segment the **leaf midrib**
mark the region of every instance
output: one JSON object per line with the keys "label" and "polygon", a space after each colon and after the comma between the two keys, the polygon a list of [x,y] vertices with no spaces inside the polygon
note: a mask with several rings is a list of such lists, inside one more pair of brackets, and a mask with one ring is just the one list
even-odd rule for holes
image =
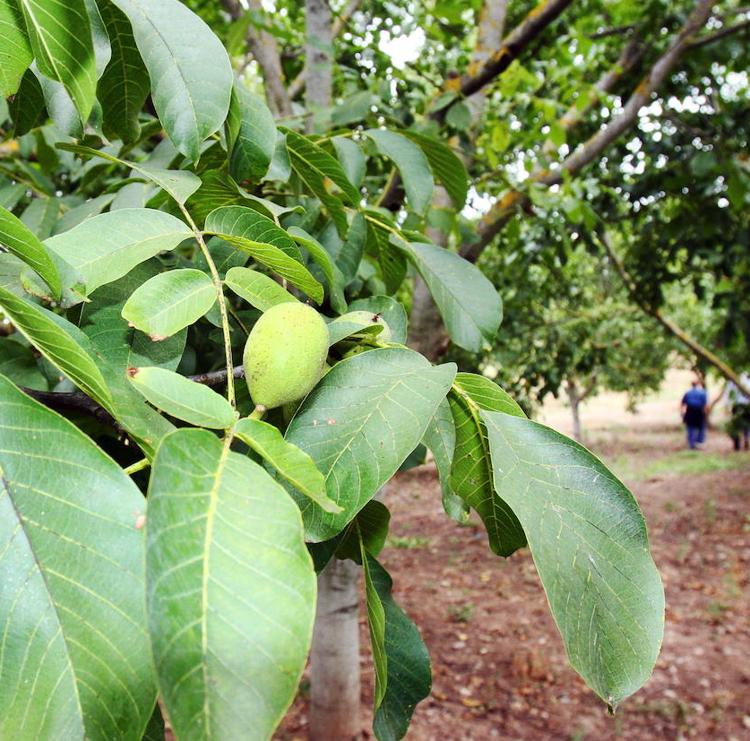
{"label": "leaf midrib", "polygon": [[209,648],[208,643],[208,615],[209,560],[210,548],[213,537],[214,522],[218,503],[218,495],[222,482],[222,475],[228,459],[232,438],[232,434],[227,434],[224,440],[213,483],[209,496],[209,504],[206,514],[206,525],[203,549],[203,564],[201,598],[201,636],[202,670],[204,685],[204,700],[203,705],[207,735],[211,737],[210,726],[210,710],[209,693],[210,681],[208,663]]}

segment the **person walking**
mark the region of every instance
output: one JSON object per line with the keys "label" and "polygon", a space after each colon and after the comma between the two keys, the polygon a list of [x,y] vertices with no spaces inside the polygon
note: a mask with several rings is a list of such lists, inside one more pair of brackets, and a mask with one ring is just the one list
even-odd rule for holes
{"label": "person walking", "polygon": [[696,379],[691,382],[691,389],[684,394],[681,401],[680,412],[687,431],[687,442],[690,450],[698,449],[705,441],[705,437],[708,406],[708,399],[706,391],[701,382]]}

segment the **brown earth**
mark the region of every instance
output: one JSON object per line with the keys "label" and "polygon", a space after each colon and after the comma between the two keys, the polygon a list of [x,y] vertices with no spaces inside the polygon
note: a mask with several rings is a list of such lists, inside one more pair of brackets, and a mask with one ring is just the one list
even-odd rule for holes
{"label": "brown earth", "polygon": [[[590,432],[590,446],[624,476],[645,512],[655,559],[664,581],[667,601],[665,644],[653,676],[642,690],[624,702],[613,718],[569,666],[527,549],[505,560],[491,556],[478,523],[460,527],[448,520],[441,510],[438,482],[430,465],[398,475],[386,500],[392,514],[390,543],[380,558],[394,579],[394,596],[421,629],[433,661],[433,693],[417,707],[407,739],[414,741],[465,739],[750,739],[750,603],[748,585],[750,561],[750,453],[731,453],[726,437],[717,432],[709,436],[708,451],[694,453],[699,466],[708,459],[733,468],[689,474],[665,467],[659,474],[648,474],[655,462],[673,460],[684,445],[680,429],[663,425],[664,416],[653,415],[624,430],[611,422]],[[304,687],[276,738],[306,739],[307,693]],[[363,736],[371,738],[372,666],[366,651],[363,657]],[[361,642],[368,646],[367,624],[361,619]],[[676,456],[683,467],[694,460]]]}

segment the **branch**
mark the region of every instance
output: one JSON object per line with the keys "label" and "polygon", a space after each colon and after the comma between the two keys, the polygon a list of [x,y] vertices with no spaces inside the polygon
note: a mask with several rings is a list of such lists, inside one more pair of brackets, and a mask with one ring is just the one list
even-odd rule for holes
{"label": "branch", "polygon": [[[188,376],[189,379],[197,383],[213,387],[226,382],[228,374],[226,368],[215,371]],[[233,368],[233,378],[238,379],[244,377],[244,367],[240,365]]]}
{"label": "branch", "polygon": [[[640,109],[648,103],[652,94],[661,84],[682,57],[691,47],[692,37],[706,22],[717,0],[698,0],[697,5],[678,35],[663,55],[659,57],[649,71],[634,90],[619,115],[615,116],[606,127],[598,131],[560,163],[556,170],[537,170],[529,179],[531,184],[556,185],[562,181],[565,174],[574,175],[594,160],[613,142],[636,123]],[[520,207],[529,206],[529,196],[512,189],[499,199],[481,220],[478,228],[479,240],[461,245],[460,254],[467,259],[474,262]]]}
{"label": "branch", "polygon": [[[634,35],[625,45],[617,60],[611,68],[603,74],[591,89],[586,93],[587,97],[586,103],[582,106],[577,102],[571,106],[561,118],[558,123],[566,132],[579,123],[587,112],[600,100],[602,96],[610,92],[621,78],[634,67],[643,56],[646,48],[638,36]],[[543,152],[548,153],[554,151],[555,147],[551,140],[546,141]]]}
{"label": "branch", "polygon": [[[481,9],[476,41],[467,72],[471,75],[484,66],[490,59],[494,50],[501,46],[505,27],[508,0],[485,0]],[[480,119],[483,112],[486,100],[486,91],[482,89],[470,96],[466,101],[471,113],[473,126]]]}
{"label": "branch", "polygon": [[119,432],[124,432],[109,412],[92,399],[82,392],[51,392],[22,387],[22,391],[32,398],[52,409],[60,411],[65,410],[82,412],[92,417],[103,424],[114,428]]}
{"label": "branch", "polygon": [[[467,97],[475,93],[503,73],[528,45],[535,39],[571,4],[573,0],[543,0],[530,11],[519,25],[504,39],[500,48],[474,73],[469,72],[461,78],[457,91],[462,97]],[[444,120],[450,105],[433,113],[432,118],[440,122]]]}
{"label": "branch", "polygon": [[696,340],[669,318],[663,315],[659,308],[652,306],[643,300],[642,295],[635,281],[629,273],[616,253],[609,237],[605,231],[600,230],[596,232],[598,240],[604,247],[607,255],[619,274],[628,293],[635,304],[661,324],[664,329],[692,351],[697,356],[716,369],[724,378],[733,383],[745,396],[750,396],[750,390],[735,371],[711,351]]}
{"label": "branch", "polygon": [[[350,0],[346,7],[340,13],[333,24],[331,33],[332,39],[336,39],[348,24],[353,15],[362,3],[362,0]],[[304,90],[307,82],[308,64],[309,58],[306,58],[305,63],[301,71],[288,87],[287,91],[290,100],[294,100],[298,98]]]}
{"label": "branch", "polygon": [[[264,81],[267,101],[274,115],[282,117],[289,117],[293,114],[290,96],[287,93],[278,45],[274,36],[263,29],[256,29],[251,25],[248,30],[247,37],[247,43],[251,53],[261,69]],[[237,21],[246,12],[238,0],[221,0],[232,20]],[[265,13],[260,0],[248,0],[250,12]]]}
{"label": "branch", "polygon": [[734,34],[750,27],[750,19],[745,20],[734,25],[725,27],[713,33],[694,39],[690,45],[693,48],[699,48],[713,43],[721,39]]}
{"label": "branch", "polygon": [[589,35],[589,39],[596,40],[616,35],[622,35],[634,30],[636,25],[631,24],[629,25],[623,25],[615,27],[604,28]]}
{"label": "branch", "polygon": [[579,403],[584,401],[596,390],[597,382],[597,377],[595,372],[591,378],[588,384],[580,395],[578,399]]}

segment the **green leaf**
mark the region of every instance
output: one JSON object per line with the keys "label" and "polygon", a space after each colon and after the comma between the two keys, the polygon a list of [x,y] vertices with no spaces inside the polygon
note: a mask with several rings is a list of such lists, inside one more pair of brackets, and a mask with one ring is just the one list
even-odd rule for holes
{"label": "green leaf", "polygon": [[267,173],[276,147],[277,131],[272,114],[262,98],[249,91],[240,82],[235,82],[229,114],[228,127],[231,133],[230,150],[230,175],[240,182],[247,180],[257,184]]}
{"label": "green leaf", "polygon": [[332,110],[331,117],[332,123],[337,127],[345,127],[362,120],[369,116],[375,97],[371,91],[359,91],[345,98],[342,103],[338,105]]}
{"label": "green leaf", "polygon": [[338,317],[328,324],[329,335],[329,345],[332,346],[344,339],[355,334],[373,337],[382,333],[384,325],[376,321],[372,321],[372,314],[365,317],[357,316],[352,313],[348,313]]}
{"label": "green leaf", "polygon": [[0,252],[0,287],[22,298],[29,298],[21,283],[21,275],[27,268],[24,262],[9,253]]}
{"label": "green leaf", "polygon": [[138,163],[125,160],[115,156],[108,152],[91,148],[86,146],[65,143],[61,143],[56,146],[62,150],[74,152],[83,156],[100,158],[130,168],[139,175],[158,186],[166,192],[179,204],[184,204],[190,196],[201,187],[201,179],[192,172],[181,170],[171,170],[144,163]]}
{"label": "green leaf", "polygon": [[23,76],[32,61],[32,53],[23,20],[16,4],[15,0],[0,0],[0,37],[2,41],[0,48],[0,98],[6,98],[17,92]]}
{"label": "green leaf", "polygon": [[236,418],[234,410],[229,402],[208,386],[197,383],[175,372],[157,367],[130,368],[128,374],[133,385],[151,404],[169,415],[193,425],[215,429],[227,429],[233,424]]}
{"label": "green leaf", "polygon": [[357,564],[362,564],[361,543],[368,553],[373,556],[377,556],[382,550],[386,542],[390,523],[390,512],[384,504],[376,499],[372,499],[360,511],[347,528],[334,539],[340,543],[335,551],[337,558],[354,560]]}
{"label": "green leaf", "polygon": [[102,106],[103,128],[106,134],[112,138],[119,138],[126,143],[134,143],[140,136],[140,127],[138,121],[139,114],[150,91],[149,75],[138,51],[130,24],[126,16],[109,0],[99,0],[100,11],[110,40],[112,56],[98,84],[98,98]]}
{"label": "green leaf", "polygon": [[360,194],[357,188],[352,185],[338,161],[311,140],[289,129],[281,128],[282,132],[286,134],[288,150],[293,159],[292,164],[300,176],[318,196],[317,190],[311,184],[308,179],[324,181],[328,177],[339,189],[348,205],[357,205],[360,199]]}
{"label": "green leaf", "polygon": [[56,224],[53,230],[53,236],[69,230],[90,218],[99,214],[112,203],[115,197],[115,193],[108,193],[88,200],[76,206],[65,212]]}
{"label": "green leaf", "polygon": [[333,309],[339,313],[346,312],[347,308],[344,292],[345,282],[343,275],[326,250],[319,242],[304,230],[295,226],[290,226],[288,232],[295,242],[308,251],[313,260],[321,270],[327,281],[329,292],[329,300]]}
{"label": "green leaf", "polygon": [[205,230],[209,233],[217,235],[222,239],[249,254],[258,262],[269,268],[307,294],[319,304],[323,301],[324,295],[323,287],[301,262],[301,256],[294,242],[284,230],[277,226],[274,222],[251,209],[239,206],[227,206],[216,209],[209,214],[206,220]]}
{"label": "green leaf", "polygon": [[32,232],[40,239],[46,239],[51,234],[58,219],[60,203],[57,198],[51,197],[40,197],[33,200],[21,215],[21,220],[28,228]]}
{"label": "green leaf", "polygon": [[443,399],[427,427],[422,442],[433,454],[441,485],[443,506],[446,513],[457,522],[465,522],[470,508],[454,491],[451,485],[451,471],[456,444],[456,430],[449,402]]}
{"label": "green leaf", "polygon": [[364,252],[367,234],[367,223],[363,215],[358,212],[353,214],[350,224],[347,231],[345,240],[341,238],[333,223],[329,221],[329,227],[324,229],[318,236],[319,241],[323,244],[343,274],[346,284],[350,283],[356,277]]}
{"label": "green leaf", "polygon": [[496,411],[524,418],[527,416],[515,400],[496,383],[487,377],[471,373],[461,372],[456,375],[454,382],[454,389],[466,395],[482,409],[492,411]]}
{"label": "green leaf", "polygon": [[407,129],[403,134],[420,146],[426,157],[433,173],[439,182],[444,186],[457,210],[461,210],[465,203],[469,185],[469,178],[464,162],[449,146],[438,140]]}
{"label": "green leaf", "polygon": [[[481,419],[481,410],[513,412],[513,402],[509,403],[507,395],[488,379],[461,373],[456,376],[451,393],[448,398],[455,428],[455,447],[450,476],[449,485],[452,491],[479,514],[486,528],[490,547],[494,553],[507,557],[526,544],[525,534],[513,510],[493,486],[492,462],[486,430]],[[516,407],[520,416],[524,416],[520,408]]]}
{"label": "green leaf", "polygon": [[219,208],[211,212],[206,220],[206,231],[216,233],[223,231],[243,237],[248,240],[273,246],[295,260],[301,262],[302,256],[293,240],[285,230],[280,227],[271,219],[261,214],[256,210],[248,207],[238,206],[228,206]]}
{"label": "green leaf", "polygon": [[127,371],[129,367],[145,365],[158,366],[175,370],[184,351],[186,335],[185,330],[161,342],[153,342],[145,335],[129,326],[121,316],[122,305],[136,287],[158,272],[160,267],[156,258],[138,266],[126,276],[97,290],[82,309],[80,325],[85,336],[81,338],[81,344],[89,353],[105,377],[112,396],[111,413],[148,457],[152,458],[160,439],[173,430],[174,426],[148,404],[128,380]]}
{"label": "green leaf", "polygon": [[407,319],[405,310],[402,304],[389,296],[378,295],[356,300],[349,305],[349,311],[369,311],[380,316],[391,330],[391,342],[405,344],[407,337]]}
{"label": "green leaf", "polygon": [[46,247],[61,258],[77,272],[85,282],[87,294],[100,286],[124,276],[138,264],[162,252],[171,250],[194,234],[183,222],[167,213],[150,209],[121,209],[92,217],[68,231],[45,240]]}
{"label": "green leaf", "polygon": [[233,267],[227,273],[223,284],[254,307],[263,312],[277,304],[287,302],[295,302],[299,300],[287,291],[273,279],[263,273],[244,267]]}
{"label": "green leaf", "polygon": [[400,172],[410,207],[417,213],[423,213],[431,201],[434,188],[434,181],[428,160],[420,147],[401,134],[392,131],[377,129],[369,129],[365,133],[374,143],[380,154],[391,159]]}
{"label": "green leaf", "polygon": [[32,70],[28,69],[24,73],[17,91],[9,104],[10,113],[14,126],[13,135],[19,138],[44,122],[45,106],[45,99],[39,79]]}
{"label": "green leaf", "polygon": [[57,299],[61,296],[61,278],[56,266],[45,247],[27,226],[11,213],[0,206],[0,244],[28,264],[48,285]]}
{"label": "green leaf", "polygon": [[48,381],[41,371],[31,348],[9,337],[0,337],[0,373],[8,378],[18,386],[46,391],[49,387]]}
{"label": "green leaf", "polygon": [[315,608],[316,578],[304,541],[299,511],[278,483],[247,457],[233,452],[214,435],[206,430],[179,430],[164,438],[154,462],[149,489],[147,531],[147,605],[153,652],[161,691],[176,738],[269,738],[294,698],[310,645]]}
{"label": "green leaf", "polygon": [[384,643],[387,671],[386,692],[375,714],[373,728],[378,741],[397,741],[406,735],[413,712],[417,704],[429,695],[431,688],[431,669],[429,653],[416,626],[392,598],[392,581],[388,573],[372,556],[367,554],[367,566],[370,579],[383,607],[385,622]]}
{"label": "green leaf", "polygon": [[344,170],[348,180],[356,187],[361,187],[366,173],[366,158],[359,145],[347,137],[338,137],[333,137],[331,141],[334,147],[337,156]]}
{"label": "green leaf", "polygon": [[0,735],[4,738],[114,738],[141,739],[156,698],[144,605],[144,537],[138,525],[146,504],[142,495],[122,470],[73,424],[24,395],[6,379],[0,378],[0,536],[3,546],[0,563],[3,597],[0,603],[0,622],[4,625],[3,660],[0,664]]}
{"label": "green leaf", "polygon": [[377,257],[386,291],[390,293],[395,293],[403,283],[407,270],[407,261],[403,252],[394,245],[393,240],[397,231],[396,227],[380,213],[369,209],[365,211],[369,238],[368,245]]}
{"label": "green leaf", "polygon": [[[120,313],[126,301],[135,290],[148,280],[161,272],[159,261],[154,259],[141,264],[121,279],[98,289],[82,310],[79,325],[95,347],[98,353],[125,379],[127,369],[131,367],[156,366],[176,371],[185,347],[187,331],[183,330],[162,341],[154,342],[145,334],[128,325]],[[108,379],[111,386],[111,374]]]}
{"label": "green leaf", "polygon": [[204,224],[209,214],[214,210],[222,206],[241,205],[250,206],[247,202],[247,195],[225,171],[219,170],[209,170],[202,173],[202,185],[190,199],[186,205],[196,223],[200,225]]}
{"label": "green leaf", "polygon": [[329,182],[336,185],[344,202],[350,205],[357,205],[360,199],[359,191],[349,181],[343,168],[337,160],[309,139],[286,128],[279,129],[286,135],[286,142],[292,168],[311,191],[327,209],[335,223],[340,235],[345,236],[348,228],[346,213],[339,197],[329,190]]}
{"label": "green leaf", "polygon": [[6,315],[20,332],[51,362],[65,373],[84,392],[107,409],[111,409],[112,401],[109,389],[102,374],[89,353],[82,347],[76,336],[77,328],[62,318],[17,296],[3,288],[0,288],[0,305]]}
{"label": "green leaf", "polygon": [[163,340],[195,322],[207,312],[215,303],[217,296],[216,288],[208,275],[202,271],[194,269],[178,269],[164,272],[151,278],[135,290],[122,309],[122,316],[131,324],[155,340]]}
{"label": "green leaf", "polygon": [[84,0],[67,0],[63,3],[52,0],[18,0],[25,22],[36,63],[41,73],[52,80],[60,82],[70,96],[83,121],[87,119],[94,103],[96,90],[96,69],[91,27]]}
{"label": "green leaf", "polygon": [[328,496],[344,509],[340,514],[325,513],[312,502],[295,497],[302,510],[309,540],[317,542],[331,538],[339,532],[390,478],[422,438],[424,431],[455,375],[455,366],[451,364],[433,367],[419,354],[406,349],[389,348],[374,350],[354,356],[335,365],[306,398],[287,429],[286,439],[308,453],[325,476]]}
{"label": "green leaf", "polygon": [[101,77],[111,58],[111,47],[109,37],[100,11],[96,0],[84,0],[84,2],[91,27],[92,39],[94,50],[96,74],[97,80]]}
{"label": "green leaf", "polygon": [[277,135],[276,144],[273,157],[267,175],[263,178],[264,182],[271,181],[276,181],[287,182],[291,175],[291,165],[288,150],[286,144],[286,136],[281,132],[277,130]]}
{"label": "green leaf", "polygon": [[480,352],[484,340],[491,341],[496,334],[502,319],[502,304],[496,289],[477,267],[455,254],[443,248],[427,243],[400,243],[427,285],[444,321],[451,340],[458,346],[471,352]]}
{"label": "green leaf", "polygon": [[39,82],[48,114],[57,129],[66,136],[76,138],[82,138],[84,131],[85,118],[83,119],[73,100],[63,84],[43,75],[32,65],[31,69],[36,72]]}
{"label": "green leaf", "polygon": [[228,112],[233,81],[232,68],[223,45],[202,19],[177,0],[112,0],[129,19],[136,44],[150,76],[152,96],[157,113],[175,147],[195,163],[199,158],[201,142],[223,125]]}
{"label": "green leaf", "polygon": [[363,541],[360,537],[360,549],[365,581],[365,590],[368,624],[370,636],[372,657],[375,673],[374,710],[378,710],[386,693],[388,674],[385,644],[385,615],[384,608],[371,574],[371,560],[368,555]]}
{"label": "green leaf", "polygon": [[465,103],[459,102],[449,108],[446,118],[446,123],[455,128],[464,131],[469,128],[471,121],[471,113],[468,107]]}
{"label": "green leaf", "polygon": [[508,502],[521,521],[554,617],[564,641],[570,662],[594,691],[612,707],[642,686],[650,675],[660,650],[664,625],[664,593],[659,575],[650,553],[645,523],[634,497],[595,456],[575,442],[536,422],[501,413],[484,411],[480,414],[488,432],[496,489]]}
{"label": "green leaf", "polygon": [[327,497],[325,480],[322,474],[316,467],[310,456],[294,445],[284,440],[279,430],[270,424],[249,417],[238,421],[234,429],[235,435],[272,466],[280,476],[326,511],[335,513],[342,509]]}

